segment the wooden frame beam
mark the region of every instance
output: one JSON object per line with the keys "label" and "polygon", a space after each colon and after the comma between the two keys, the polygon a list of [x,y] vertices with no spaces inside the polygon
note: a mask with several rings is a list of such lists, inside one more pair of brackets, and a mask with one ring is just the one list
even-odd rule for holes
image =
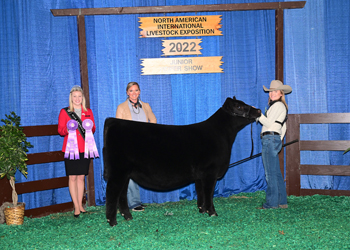
{"label": "wooden frame beam", "polygon": [[[90,8],[68,9],[51,9],[53,16],[77,16],[78,35],[79,45],[79,52],[81,79],[81,85],[84,91],[87,107],[90,107],[89,93],[88,72],[87,52],[86,45],[85,18],[86,15],[114,15],[137,14],[177,13],[198,12],[209,12],[232,11],[265,10],[275,10],[275,78],[279,80],[283,81],[284,72],[283,59],[283,9],[290,9],[303,8],[307,1],[296,1],[294,2],[280,2],[258,3],[219,4],[207,5],[189,5],[167,6],[124,7],[108,8]],[[87,183],[88,187],[88,201],[90,206],[95,204],[93,165],[92,160],[91,162]],[[284,164],[284,156],[281,152],[279,156],[281,166],[285,165]],[[285,171],[281,168],[282,173]]]}
{"label": "wooden frame beam", "polygon": [[283,81],[284,72],[283,59],[284,58],[283,51],[283,9],[290,9],[303,8],[307,1],[296,1],[294,2],[281,2],[259,3],[220,4],[206,5],[189,5],[167,6],[156,6],[134,7],[99,8],[62,9],[51,9],[51,11],[54,16],[77,16],[77,20],[79,41],[80,68],[81,74],[81,81],[88,107],[89,107],[89,94],[88,73],[85,30],[85,15],[110,15],[133,14],[179,13],[192,12],[205,12],[228,11],[268,10],[275,10],[275,79]]}
{"label": "wooden frame beam", "polygon": [[51,9],[52,14],[55,16],[68,16],[91,15],[110,15],[133,14],[145,14],[168,13],[200,12],[232,11],[260,10],[289,9],[302,8],[306,5],[306,1],[297,1],[293,2],[281,2],[259,3],[249,3],[227,4],[199,5],[189,5],[167,6],[156,6],[134,7],[127,7],[105,8],[93,8],[71,9]]}

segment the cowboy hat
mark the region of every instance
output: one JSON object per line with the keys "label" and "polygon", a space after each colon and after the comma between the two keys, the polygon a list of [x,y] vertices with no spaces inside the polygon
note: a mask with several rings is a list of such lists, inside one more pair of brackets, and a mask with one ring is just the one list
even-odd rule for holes
{"label": "cowboy hat", "polygon": [[270,89],[267,89],[264,85],[263,87],[264,91],[268,91],[268,92],[277,90],[281,90],[286,94],[290,93],[291,91],[292,93],[292,88],[288,85],[283,85],[283,83],[279,80],[272,80],[270,84]]}

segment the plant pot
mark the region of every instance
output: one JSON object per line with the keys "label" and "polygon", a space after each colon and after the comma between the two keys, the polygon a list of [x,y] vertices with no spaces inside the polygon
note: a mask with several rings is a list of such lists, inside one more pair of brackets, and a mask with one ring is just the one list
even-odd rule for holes
{"label": "plant pot", "polygon": [[5,208],[4,212],[5,216],[6,224],[9,225],[22,225],[23,223],[24,217],[25,203],[18,203],[18,205],[13,207],[9,207]]}

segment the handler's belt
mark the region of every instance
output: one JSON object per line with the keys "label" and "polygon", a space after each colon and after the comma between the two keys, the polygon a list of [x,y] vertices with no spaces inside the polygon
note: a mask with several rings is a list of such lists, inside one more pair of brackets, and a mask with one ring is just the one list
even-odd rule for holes
{"label": "handler's belt", "polygon": [[261,133],[260,137],[262,138],[263,136],[268,135],[281,135],[279,133],[270,131],[265,132]]}

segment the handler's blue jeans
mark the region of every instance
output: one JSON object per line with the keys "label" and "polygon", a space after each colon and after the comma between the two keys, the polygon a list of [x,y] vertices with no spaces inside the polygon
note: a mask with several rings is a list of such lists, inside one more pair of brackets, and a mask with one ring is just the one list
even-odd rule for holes
{"label": "handler's blue jeans", "polygon": [[133,181],[131,178],[128,185],[127,197],[129,209],[132,209],[136,207],[141,205],[140,194],[139,188],[138,184]]}
{"label": "handler's blue jeans", "polygon": [[278,154],[282,147],[282,142],[279,135],[265,135],[262,139],[262,157],[263,163],[265,170],[265,174],[267,183],[266,196],[266,201],[263,205],[264,208],[277,208],[281,205],[287,205],[287,196],[285,184],[281,173]]}

